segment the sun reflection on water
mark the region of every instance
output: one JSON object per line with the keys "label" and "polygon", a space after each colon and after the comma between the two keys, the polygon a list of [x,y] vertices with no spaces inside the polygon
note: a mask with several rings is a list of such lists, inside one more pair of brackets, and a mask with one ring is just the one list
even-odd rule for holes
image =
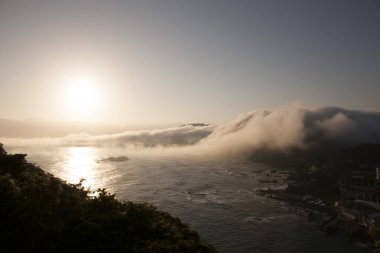
{"label": "sun reflection on water", "polygon": [[94,189],[98,187],[99,183],[95,175],[97,165],[96,161],[97,155],[97,150],[92,147],[71,147],[67,149],[67,158],[63,166],[63,175],[66,180],[71,183],[78,183],[82,179],[84,179],[83,185],[90,188]]}

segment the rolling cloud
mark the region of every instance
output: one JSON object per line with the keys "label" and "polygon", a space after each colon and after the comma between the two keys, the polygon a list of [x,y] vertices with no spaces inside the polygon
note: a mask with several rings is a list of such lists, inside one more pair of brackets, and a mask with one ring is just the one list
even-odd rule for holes
{"label": "rolling cloud", "polygon": [[193,145],[205,138],[212,133],[214,126],[205,125],[199,126],[190,124],[177,127],[155,130],[129,131],[119,134],[94,136],[86,135],[71,135],[62,139],[62,144],[67,145],[100,145],[123,146],[129,146],[146,147],[150,148],[155,147],[184,146]]}
{"label": "rolling cloud", "polygon": [[124,147],[151,148],[159,147],[170,148],[181,148],[187,152],[193,152],[236,155],[245,154],[249,155],[260,149],[278,150],[282,151],[291,148],[307,149],[315,147],[350,145],[366,142],[380,142],[380,111],[365,111],[351,110],[335,107],[310,106],[295,104],[294,105],[268,110],[259,110],[242,114],[235,119],[223,125],[219,126],[192,124],[169,128],[156,130],[128,131],[120,134],[100,135],[75,134],[60,138],[14,139],[1,139],[5,144],[14,145],[23,145],[43,143],[50,145],[91,145],[102,146],[106,145]]}
{"label": "rolling cloud", "polygon": [[215,129],[206,139],[202,141],[202,145],[217,146],[223,151],[230,153],[236,153],[251,154],[256,150],[264,148],[271,150],[277,150],[284,151],[290,148],[308,149],[317,147],[351,145],[367,142],[380,142],[380,112],[349,110],[335,107],[308,106],[295,104],[290,106],[278,108],[271,110],[262,110],[241,114],[237,119]]}
{"label": "rolling cloud", "polygon": [[79,134],[71,134],[65,137],[59,138],[1,138],[0,141],[11,146],[36,145],[51,145],[74,146],[105,146],[130,147],[130,146],[143,148],[164,147],[168,147],[191,146],[210,135],[215,127],[210,125],[196,124],[190,124],[181,126],[155,130],[148,130],[128,131],[118,134],[96,135],[91,135],[83,133]]}

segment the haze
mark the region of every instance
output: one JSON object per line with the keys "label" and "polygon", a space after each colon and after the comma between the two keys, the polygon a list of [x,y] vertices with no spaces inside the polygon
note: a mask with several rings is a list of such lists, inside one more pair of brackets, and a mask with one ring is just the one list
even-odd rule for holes
{"label": "haze", "polygon": [[[235,118],[239,113],[262,108],[271,108],[301,100],[309,104],[332,105],[347,108],[376,110],[380,108],[379,94],[380,44],[380,2],[375,0],[343,0],[303,1],[289,0],[223,1],[219,0],[197,1],[38,1],[12,1],[2,0],[0,4],[0,117],[12,119],[41,119],[51,121],[94,121],[98,122],[139,123],[205,122],[219,124]],[[71,83],[79,81],[91,87],[77,91],[69,98],[65,96]]]}

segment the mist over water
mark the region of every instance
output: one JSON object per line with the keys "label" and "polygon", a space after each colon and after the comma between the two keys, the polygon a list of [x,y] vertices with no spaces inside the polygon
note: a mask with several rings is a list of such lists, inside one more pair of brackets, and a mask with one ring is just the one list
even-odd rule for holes
{"label": "mist over water", "polygon": [[[221,252],[371,252],[370,248],[349,241],[340,233],[328,236],[317,230],[326,215],[269,198],[272,189],[288,189],[287,193],[303,195],[306,207],[308,193],[319,204],[329,206],[336,199],[343,176],[362,167],[380,167],[380,74],[380,0],[361,1],[349,0],[319,1],[212,0],[172,1],[147,0],[103,1],[84,0],[48,1],[44,0],[24,1],[0,0],[0,152],[27,154],[26,160],[59,178],[95,190],[101,188],[115,194],[117,199],[151,203],[187,223]],[[85,235],[82,242],[59,222],[51,222],[51,214],[56,213],[63,221],[70,221],[55,204],[64,205],[73,192],[63,190],[47,176],[40,179],[54,184],[36,184],[40,171],[24,164],[24,155],[9,156],[4,153],[1,157],[5,186],[4,196],[13,198],[10,206],[0,199],[0,209],[7,214],[16,214],[5,209],[34,211],[48,218],[42,222],[33,214],[27,220],[30,229],[41,228],[41,234],[29,233],[31,241],[27,246],[56,247],[49,241],[55,234],[45,234],[45,222],[67,242],[96,248]],[[53,188],[53,192],[44,196],[28,191],[31,201],[20,202],[16,180],[21,177],[23,189]],[[14,215],[15,226],[3,226],[6,236],[14,237],[9,227],[17,233],[26,229],[16,227],[27,219],[23,215]],[[153,240],[146,247],[181,247],[177,234],[162,244]],[[62,201],[53,201],[47,216],[39,202],[56,194],[63,197]],[[80,231],[93,230],[93,223],[85,223],[73,232],[86,235]],[[377,191],[373,180],[350,180],[363,188],[364,181]],[[128,245],[141,245],[140,236],[128,237]],[[86,206],[77,208],[81,214],[88,212],[86,200],[75,199]],[[363,199],[373,199],[373,192],[363,192]],[[103,210],[103,201],[95,201],[95,209]],[[119,236],[112,238],[112,230],[109,237],[117,245]],[[18,246],[18,241],[7,240],[11,246]],[[277,106],[282,100],[289,104]],[[297,100],[320,104],[305,104]],[[346,199],[342,196],[342,208]],[[111,220],[105,217],[105,224]]]}
{"label": "mist over water", "polygon": [[[85,178],[84,185],[93,188],[105,188],[114,193],[118,199],[152,203],[162,210],[167,211],[173,215],[178,217],[200,233],[201,237],[210,242],[223,252],[370,252],[370,249],[350,242],[340,234],[328,236],[318,231],[319,222],[327,217],[319,212],[315,221],[308,221],[307,214],[305,210],[280,201],[272,200],[256,194],[257,189],[282,188],[286,186],[284,175],[278,174],[268,176],[272,167],[239,159],[223,159],[205,155],[201,156],[189,154],[146,155],[146,153],[127,153],[124,148],[106,147],[59,147],[36,151],[33,147],[8,149],[9,153],[28,153],[28,160],[36,163],[47,171],[72,183],[78,183],[81,178]],[[127,155],[130,160],[118,162],[103,162],[103,158],[120,156]],[[277,181],[277,183],[267,183],[268,179]]]}
{"label": "mist over water", "polygon": [[[380,142],[380,112],[357,111],[333,107],[307,106],[295,104],[270,110],[259,110],[242,114],[235,119],[223,125],[191,124],[156,130],[129,131],[118,134],[100,135],[74,134],[61,138],[42,138],[26,139],[4,138],[0,139],[10,153],[27,153],[29,161],[34,162],[47,171],[71,183],[78,183],[83,177],[85,186],[93,189],[104,188],[115,194],[119,199],[151,203],[181,219],[199,232],[201,236],[224,252],[370,252],[370,249],[350,242],[340,234],[327,236],[318,231],[318,225],[326,216],[318,213],[316,221],[308,221],[305,210],[280,201],[272,200],[256,194],[259,189],[285,188],[287,183],[281,175],[271,175],[271,167],[249,161],[248,157],[261,149],[286,152],[293,148],[305,150],[335,146],[352,145],[365,142]],[[130,159],[112,162],[114,157],[127,157]]]}
{"label": "mist over water", "polygon": [[99,135],[89,135],[85,133],[74,133],[62,138],[32,138],[28,139],[6,138],[0,139],[3,143],[12,147],[23,146],[87,146],[110,147],[122,147],[132,152],[163,155],[164,154],[189,154],[200,155],[205,154],[217,156],[246,157],[262,149],[285,152],[290,149],[297,148],[303,150],[316,149],[355,145],[355,144],[380,142],[380,111],[362,111],[333,107],[326,107],[297,104],[293,105],[264,110],[258,110],[246,113],[240,114],[236,119],[219,126],[203,124],[189,124],[176,127],[152,130],[129,131],[117,134]]}

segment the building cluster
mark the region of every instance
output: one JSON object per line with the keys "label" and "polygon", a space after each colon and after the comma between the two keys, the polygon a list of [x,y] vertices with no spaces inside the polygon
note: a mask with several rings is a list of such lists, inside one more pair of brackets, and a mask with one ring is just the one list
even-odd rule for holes
{"label": "building cluster", "polygon": [[339,179],[339,185],[341,197],[341,201],[337,204],[338,216],[341,221],[347,225],[346,227],[350,228],[354,232],[361,229],[368,230],[368,227],[375,226],[380,227],[380,168],[368,167],[360,167],[350,171]]}

